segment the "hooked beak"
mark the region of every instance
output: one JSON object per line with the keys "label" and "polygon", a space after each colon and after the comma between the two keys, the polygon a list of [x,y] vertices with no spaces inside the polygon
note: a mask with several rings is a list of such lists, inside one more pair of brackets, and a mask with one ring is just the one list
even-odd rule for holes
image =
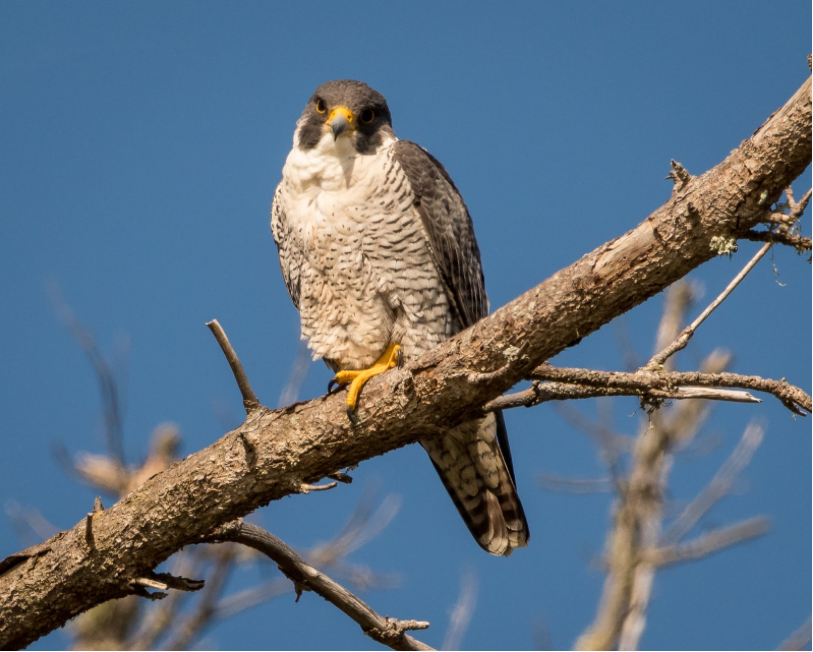
{"label": "hooked beak", "polygon": [[350,110],[340,105],[332,110],[328,118],[327,123],[330,127],[333,133],[334,141],[343,133],[355,130],[356,126],[356,118]]}

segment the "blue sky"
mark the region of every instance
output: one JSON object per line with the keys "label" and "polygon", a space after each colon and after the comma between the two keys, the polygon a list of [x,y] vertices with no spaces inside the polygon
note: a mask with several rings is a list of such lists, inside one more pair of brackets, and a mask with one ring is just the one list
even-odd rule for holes
{"label": "blue sky", "polygon": [[[396,133],[429,149],[448,169],[471,208],[492,306],[497,308],[597,246],[633,227],[669,198],[668,164],[673,157],[696,175],[718,163],[793,94],[808,74],[810,4],[738,1],[706,3],[445,3],[209,2],[71,3],[3,2],[0,6],[0,299],[5,310],[2,330],[0,500],[38,509],[58,529],[72,527],[91,507],[95,493],[65,477],[49,449],[59,443],[71,451],[104,452],[97,382],[86,360],[53,313],[44,288],[53,281],[108,355],[127,339],[125,448],[132,463],[144,457],[149,433],[164,420],[180,426],[184,455],[201,449],[239,423],[240,400],[231,375],[204,321],[220,319],[264,404],[275,405],[296,354],[299,320],[284,288],[268,223],[269,208],[299,113],[315,87],[326,79],[361,78],[388,97]],[[489,557],[474,544],[421,449],[415,446],[364,463],[354,472],[355,484],[326,493],[289,498],[261,510],[262,523],[293,546],[305,547],[334,536],[368,484],[402,497],[402,508],[386,532],[351,557],[377,571],[401,574],[402,588],[362,595],[381,613],[433,622],[420,638],[440,646],[464,569],[480,578],[477,611],[463,644],[466,648],[517,649],[533,647],[535,628],[543,622],[555,647],[569,647],[594,616],[604,575],[597,569],[613,497],[545,493],[536,481],[541,472],[593,477],[605,473],[595,447],[548,405],[507,414],[519,486],[531,528],[531,546],[506,560]],[[705,485],[753,417],[767,424],[766,440],[731,496],[708,516],[695,533],[760,513],[772,517],[773,531],[757,542],[658,574],[643,646],[651,649],[772,649],[809,615],[811,606],[811,425],[769,398],[760,406],[721,405],[703,431],[719,445],[706,457],[678,457],[668,496],[679,507]],[[811,275],[808,260],[782,248],[761,264],[700,331],[679,363],[687,370],[716,346],[736,352],[735,371],[787,379],[810,391]],[[286,596],[219,625],[209,632],[206,645],[227,649],[375,648],[343,615],[310,593],[297,604]],[[609,325],[552,362],[604,369],[623,369],[615,325]],[[663,299],[660,295],[622,318],[640,359],[650,355]],[[757,245],[744,242],[735,257],[716,259],[691,275],[712,299],[751,256]],[[641,421],[633,398],[611,403],[615,429],[634,435]],[[330,375],[320,362],[311,366],[301,397],[321,394]],[[25,546],[0,514],[0,557]],[[59,631],[33,646],[37,649],[64,647],[68,639]],[[595,418],[595,402],[572,406]],[[239,577],[244,586],[262,577]]]}

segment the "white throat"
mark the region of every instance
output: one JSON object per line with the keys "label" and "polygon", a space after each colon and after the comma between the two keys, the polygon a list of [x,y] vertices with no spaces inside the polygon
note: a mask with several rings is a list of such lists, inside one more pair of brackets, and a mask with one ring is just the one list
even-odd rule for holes
{"label": "white throat", "polygon": [[298,131],[294,138],[294,146],[287,158],[282,175],[301,190],[314,186],[322,190],[337,190],[351,188],[366,172],[370,165],[380,162],[380,158],[396,139],[394,137],[385,135],[380,145],[373,153],[362,155],[357,152],[349,136],[342,134],[335,141],[332,132],[326,130],[314,148],[307,150],[301,149],[298,145]]}

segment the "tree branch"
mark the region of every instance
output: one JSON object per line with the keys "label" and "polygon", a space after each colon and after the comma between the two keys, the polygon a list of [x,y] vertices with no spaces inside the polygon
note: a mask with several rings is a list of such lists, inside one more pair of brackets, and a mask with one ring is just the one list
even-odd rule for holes
{"label": "tree branch", "polygon": [[[207,448],[173,464],[108,509],[93,517],[95,549],[86,547],[84,521],[52,538],[32,556],[17,557],[0,577],[0,603],[5,607],[0,626],[0,647],[21,648],[98,603],[133,593],[132,580],[141,577],[182,547],[269,502],[299,491],[302,482],[311,483],[336,471],[432,435],[471,416],[564,348],[654,295],[717,255],[713,238],[742,238],[764,217],[764,207],[776,202],[785,188],[808,167],[811,157],[811,83],[809,77],[785,106],[715,168],[678,186],[668,201],[634,229],[591,252],[488,317],[402,369],[383,374],[366,385],[356,424],[345,419],[344,396],[333,395],[273,411],[261,407],[249,413],[244,423]],[[469,373],[489,374],[505,367],[505,371],[469,384]]]}
{"label": "tree branch", "polygon": [[777,243],[793,247],[799,252],[811,251],[811,237],[779,232],[750,230],[745,234],[744,239],[757,242],[762,242]]}
{"label": "tree branch", "polygon": [[763,535],[768,532],[770,523],[769,519],[762,517],[754,517],[729,526],[713,530],[685,543],[659,547],[645,551],[647,561],[659,567],[704,558],[713,553]]}
{"label": "tree branch", "polygon": [[675,372],[654,372],[645,368],[632,372],[610,372],[576,368],[558,368],[546,364],[535,369],[527,376],[535,381],[554,381],[544,385],[537,385],[527,390],[495,399],[484,406],[485,411],[521,406],[529,407],[545,401],[602,396],[640,396],[644,402],[667,399],[700,398],[746,402],[761,402],[748,394],[744,396],[728,396],[724,394],[712,394],[704,395],[690,390],[700,387],[718,387],[737,388],[768,393],[776,397],[791,411],[802,416],[813,410],[813,401],[808,393],[784,381],[731,373]]}
{"label": "tree branch", "polygon": [[668,358],[686,347],[697,329],[723,301],[727,298],[759,261],[773,247],[771,242],[764,245],[752,258],[735,277],[718,297],[708,305],[704,311],[690,324],[686,326],[677,338],[665,348],[652,357],[645,367],[651,371],[662,367]]}
{"label": "tree branch", "polygon": [[401,621],[380,616],[364,602],[302,559],[299,555],[278,538],[261,528],[238,520],[219,528],[209,536],[202,538],[201,542],[217,542],[230,541],[237,542],[257,550],[271,558],[294,584],[298,600],[303,590],[312,590],[334,605],[360,625],[365,634],[377,641],[395,650],[431,650],[434,649],[406,634],[408,629],[426,629],[430,624],[418,621]]}
{"label": "tree branch", "polygon": [[241,363],[218,320],[216,319],[206,323],[206,325],[214,335],[224,354],[229,364],[241,393],[245,410],[249,414],[260,407],[261,405],[253,390]]}

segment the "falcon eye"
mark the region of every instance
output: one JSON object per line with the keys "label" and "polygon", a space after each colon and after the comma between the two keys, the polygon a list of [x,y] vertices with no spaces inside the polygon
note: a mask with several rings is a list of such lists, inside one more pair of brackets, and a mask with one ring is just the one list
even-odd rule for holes
{"label": "falcon eye", "polygon": [[321,114],[323,114],[327,112],[327,107],[323,99],[317,99],[316,102],[316,111]]}
{"label": "falcon eye", "polygon": [[362,112],[360,119],[363,124],[369,124],[375,119],[375,114],[373,110],[367,109]]}

